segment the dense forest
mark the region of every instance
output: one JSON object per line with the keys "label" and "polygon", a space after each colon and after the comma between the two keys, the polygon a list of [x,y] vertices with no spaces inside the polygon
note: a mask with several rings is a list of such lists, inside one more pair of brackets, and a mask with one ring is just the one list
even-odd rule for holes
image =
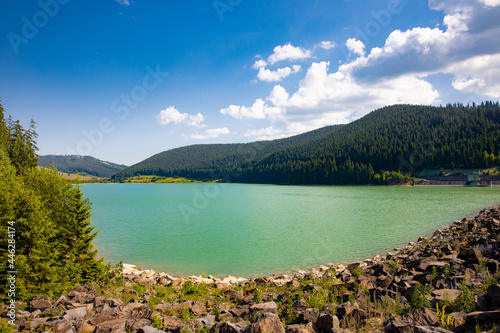
{"label": "dense forest", "polygon": [[18,121],[14,121],[11,117],[5,119],[4,110],[0,103],[0,275],[0,279],[5,282],[10,271],[15,271],[15,288],[10,289],[11,283],[0,283],[0,297],[3,301],[8,299],[23,300],[42,294],[52,296],[71,290],[79,283],[96,279],[103,273],[104,267],[102,260],[96,259],[97,251],[92,244],[96,235],[90,222],[91,208],[88,200],[84,199],[80,189],[59,176],[55,169],[38,169],[37,164],[35,122],[31,122],[29,129],[24,129]]}
{"label": "dense forest", "polygon": [[58,171],[66,173],[87,175],[106,178],[110,178],[114,174],[128,166],[102,161],[90,156],[68,155],[64,156],[60,155],[45,155],[43,156],[39,156],[38,165],[43,167],[50,166],[54,166]]}
{"label": "dense forest", "polygon": [[195,145],[171,150],[158,154],[119,172],[112,177],[117,181],[122,181],[128,177],[140,175],[176,176],[201,179],[223,178],[227,181],[253,183],[304,184],[388,184],[401,182],[423,169],[458,168],[484,168],[500,164],[500,108],[498,102],[484,102],[479,105],[467,105],[457,104],[441,107],[406,105],[397,105],[381,108],[350,124],[327,127],[290,138],[244,144]]}

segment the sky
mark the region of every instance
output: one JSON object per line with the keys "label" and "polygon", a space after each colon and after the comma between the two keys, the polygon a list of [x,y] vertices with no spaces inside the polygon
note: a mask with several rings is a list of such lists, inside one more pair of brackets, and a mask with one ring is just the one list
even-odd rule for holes
{"label": "sky", "polygon": [[89,155],[107,161],[132,165],[162,151],[193,144],[249,142],[287,137],[329,125],[349,123],[378,108],[399,103],[437,105],[457,102],[468,103],[500,99],[500,0],[320,0],[312,1],[210,0],[198,1],[142,0],[5,0],[0,3],[0,99],[5,111],[28,128],[31,117],[37,122],[39,155]]}

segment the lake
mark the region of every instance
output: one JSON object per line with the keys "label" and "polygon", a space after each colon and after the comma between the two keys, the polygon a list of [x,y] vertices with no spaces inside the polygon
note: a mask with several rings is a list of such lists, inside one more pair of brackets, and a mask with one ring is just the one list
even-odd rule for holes
{"label": "lake", "polygon": [[290,272],[329,263],[342,263],[365,259],[401,247],[453,222],[485,208],[500,204],[500,188],[432,187],[320,186],[288,186],[233,184],[84,184],[81,189],[93,205],[92,223],[100,233],[94,242],[106,262],[134,264],[143,269],[152,269],[179,275],[202,275],[251,277]]}

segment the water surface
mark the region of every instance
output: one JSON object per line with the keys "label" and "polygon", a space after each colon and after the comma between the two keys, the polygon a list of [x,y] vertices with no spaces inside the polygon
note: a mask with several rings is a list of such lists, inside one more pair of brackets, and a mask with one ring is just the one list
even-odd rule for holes
{"label": "water surface", "polygon": [[477,211],[500,203],[500,187],[486,188],[447,187],[287,186],[233,184],[86,184],[81,187],[93,205],[92,223],[100,233],[94,242],[107,261],[136,264],[140,267],[182,275],[201,274],[219,276],[234,275],[247,277],[289,272],[322,264],[348,262],[364,259],[402,246]]}

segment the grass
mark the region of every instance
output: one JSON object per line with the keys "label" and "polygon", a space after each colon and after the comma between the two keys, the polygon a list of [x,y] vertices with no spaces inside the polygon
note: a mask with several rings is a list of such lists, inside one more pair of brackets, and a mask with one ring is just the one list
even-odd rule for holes
{"label": "grass", "polygon": [[201,180],[191,179],[183,177],[166,177],[150,175],[142,175],[130,177],[125,179],[124,182],[131,183],[216,183],[220,180],[207,180],[209,179]]}

